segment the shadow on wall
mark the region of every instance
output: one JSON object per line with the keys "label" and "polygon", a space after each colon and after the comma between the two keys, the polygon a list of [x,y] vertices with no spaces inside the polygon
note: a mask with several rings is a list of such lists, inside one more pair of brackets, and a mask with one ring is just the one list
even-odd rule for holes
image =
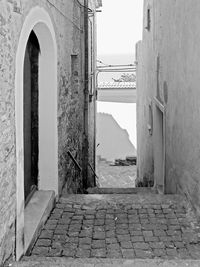
{"label": "shadow on wall", "polygon": [[136,149],[129,139],[129,135],[127,131],[127,130],[121,128],[120,126],[113,117],[112,115],[104,113],[97,113],[97,142],[98,146],[96,152],[97,150],[97,156],[102,156],[100,157],[104,158],[109,161],[113,161],[116,159],[121,158],[119,159],[124,159],[128,156],[136,156]]}

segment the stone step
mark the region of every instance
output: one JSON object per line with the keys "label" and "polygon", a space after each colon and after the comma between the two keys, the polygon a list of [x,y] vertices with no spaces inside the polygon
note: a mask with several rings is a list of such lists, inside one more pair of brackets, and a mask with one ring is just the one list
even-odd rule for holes
{"label": "stone step", "polygon": [[148,193],[152,194],[156,194],[157,192],[157,190],[155,188],[151,187],[145,187],[127,188],[100,188],[96,187],[94,188],[88,188],[87,191],[90,194],[144,194],[142,193],[146,194]]}
{"label": "stone step", "polygon": [[98,258],[92,259],[68,259],[63,257],[61,258],[44,258],[26,257],[23,261],[10,263],[8,266],[13,267],[71,267],[75,266],[86,267],[102,267],[104,266],[109,267],[113,266],[118,267],[118,266],[135,267],[157,267],[155,266],[164,267],[199,267],[200,265],[200,260],[171,260],[149,259],[96,259]]}

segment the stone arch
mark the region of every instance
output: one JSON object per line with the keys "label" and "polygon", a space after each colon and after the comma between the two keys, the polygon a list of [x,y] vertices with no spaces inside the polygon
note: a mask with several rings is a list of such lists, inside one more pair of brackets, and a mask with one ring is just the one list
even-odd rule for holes
{"label": "stone arch", "polygon": [[39,169],[38,180],[38,190],[53,190],[57,196],[58,192],[58,145],[57,122],[57,49],[55,31],[50,17],[47,11],[43,8],[37,6],[30,10],[30,11],[26,17],[21,31],[16,55],[15,96],[15,112],[16,134],[16,161],[17,165],[16,182],[16,256],[18,260],[24,252],[24,229],[25,225],[24,218],[24,155],[23,132],[23,70],[26,45],[31,31],[34,31],[38,39],[40,47],[39,66],[39,148],[39,160],[38,165]]}

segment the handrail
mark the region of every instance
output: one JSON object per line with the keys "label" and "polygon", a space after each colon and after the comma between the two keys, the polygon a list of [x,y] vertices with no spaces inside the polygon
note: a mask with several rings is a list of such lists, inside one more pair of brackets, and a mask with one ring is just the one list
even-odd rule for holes
{"label": "handrail", "polygon": [[[67,153],[74,163],[76,167],[77,167],[80,172],[82,172],[82,169],[74,157],[70,151],[67,151]],[[88,165],[97,179],[99,179],[99,178],[95,171],[90,163],[88,163]],[[96,185],[96,184],[97,182],[95,178],[95,187]]]}
{"label": "handrail", "polygon": [[67,153],[74,163],[76,167],[77,167],[80,172],[82,172],[82,169],[74,157],[70,151],[67,151]]}
{"label": "handrail", "polygon": [[[93,173],[98,180],[99,178],[95,171],[89,162],[88,165],[91,169]],[[96,178],[95,180],[94,186],[96,187],[97,182]]]}

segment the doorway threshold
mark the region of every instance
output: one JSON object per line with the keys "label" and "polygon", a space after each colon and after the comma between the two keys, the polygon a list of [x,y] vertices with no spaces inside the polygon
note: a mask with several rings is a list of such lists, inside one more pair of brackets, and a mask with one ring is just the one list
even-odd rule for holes
{"label": "doorway threshold", "polygon": [[145,187],[127,188],[101,188],[95,187],[93,188],[88,188],[87,191],[90,194],[140,194],[145,193],[143,194],[152,193],[157,193],[157,190],[155,188],[151,187]]}
{"label": "doorway threshold", "polygon": [[34,244],[35,243],[40,232],[48,218],[51,212],[55,205],[55,195],[54,191],[47,191],[39,190],[41,191],[36,191],[29,202],[25,208],[25,227],[24,231],[25,245],[24,249],[25,255],[29,255],[30,252]]}

